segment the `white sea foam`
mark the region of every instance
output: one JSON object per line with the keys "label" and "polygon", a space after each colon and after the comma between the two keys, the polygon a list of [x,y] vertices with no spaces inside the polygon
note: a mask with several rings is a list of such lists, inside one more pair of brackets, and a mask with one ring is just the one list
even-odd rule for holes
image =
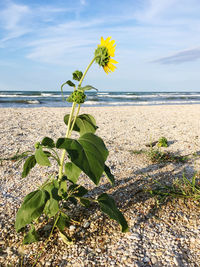
{"label": "white sea foam", "polygon": [[182,101],[183,100],[177,101],[165,101],[159,100],[161,101],[149,101],[145,102],[141,101],[133,102],[109,102],[103,101],[99,102],[95,101],[87,101],[86,100],[85,105],[107,106],[111,105],[112,106],[136,105],[163,105],[163,104],[167,105],[170,104],[168,105],[174,104],[172,105],[187,104],[196,104],[200,102],[197,100],[189,100],[191,101],[186,100]]}
{"label": "white sea foam", "polygon": [[109,95],[109,93],[101,92],[102,93],[99,92],[96,94],[101,95]]}
{"label": "white sea foam", "polygon": [[30,104],[39,104],[41,103],[37,100],[28,100],[27,103]]}
{"label": "white sea foam", "polygon": [[23,97],[20,95],[11,95],[7,94],[9,95],[5,94],[0,94],[0,97]]}
{"label": "white sea foam", "polygon": [[122,95],[118,94],[120,95],[105,95],[102,97],[111,98],[137,98],[140,96],[134,95]]}
{"label": "white sea foam", "polygon": [[162,97],[166,97],[167,98],[171,97],[175,98],[188,97],[186,98],[195,97],[200,97],[200,94],[194,94],[188,93],[190,94],[184,94],[170,93],[166,94],[168,93],[164,93],[160,94],[157,94],[157,96]]}
{"label": "white sea foam", "polygon": [[[58,98],[62,98],[62,95],[44,94],[46,93],[43,94],[43,93],[40,95],[22,95],[12,94],[14,95],[8,94],[0,94],[0,97],[5,98],[18,98],[16,97],[21,98],[27,98],[29,97],[34,98],[47,97]],[[64,95],[64,97],[68,97],[70,95]]]}
{"label": "white sea foam", "polygon": [[54,95],[55,94],[47,93],[41,93],[41,96],[49,96],[53,97]]}

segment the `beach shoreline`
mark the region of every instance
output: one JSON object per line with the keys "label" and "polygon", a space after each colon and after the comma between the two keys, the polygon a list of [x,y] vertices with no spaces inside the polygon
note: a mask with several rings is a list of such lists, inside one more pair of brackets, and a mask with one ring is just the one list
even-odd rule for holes
{"label": "beach shoreline", "polygon": [[[61,264],[68,266],[93,266],[157,266],[200,266],[200,228],[199,211],[194,204],[190,207],[184,204],[178,205],[178,201],[174,203],[169,203],[158,211],[159,221],[150,210],[155,200],[139,191],[151,185],[154,180],[171,183],[175,178],[181,178],[184,172],[190,179],[195,172],[200,172],[200,104],[190,105],[131,106],[89,107],[81,107],[81,113],[89,113],[95,117],[98,128],[96,134],[103,139],[110,153],[107,162],[117,182],[115,187],[111,188],[104,177],[99,188],[95,189],[93,184],[83,176],[81,180],[94,194],[106,192],[112,194],[127,220],[130,227],[130,232],[125,234],[120,233],[119,226],[93,207],[87,212],[80,207],[74,216],[80,217],[83,223],[87,222],[91,225],[87,228],[76,226],[75,230],[78,240],[71,247],[64,245],[58,238],[58,243],[47,252],[41,266],[54,266]],[[0,120],[1,124],[0,137],[0,158],[8,158],[13,156],[17,151],[32,150],[36,142],[47,136],[55,140],[60,137],[65,136],[66,126],[63,121],[63,116],[70,112],[70,108],[56,108],[37,107],[33,108],[0,108]],[[0,263],[5,265],[10,263],[16,264],[19,260],[19,249],[22,236],[14,231],[14,221],[16,212],[24,196],[41,184],[51,172],[55,172],[55,166],[34,169],[26,179],[21,179],[22,164],[17,168],[17,163],[9,160],[2,160],[0,168],[1,179],[0,184],[1,211],[2,251],[0,257]],[[189,161],[182,163],[169,162],[165,164],[153,163],[144,155],[138,155],[131,152],[148,149],[147,144],[157,141],[162,136],[166,137],[169,142],[169,147],[160,149],[181,156],[189,155]],[[35,244],[28,246],[25,250],[25,258],[27,263],[31,256],[30,251],[38,248]],[[76,133],[73,137],[77,137]]]}

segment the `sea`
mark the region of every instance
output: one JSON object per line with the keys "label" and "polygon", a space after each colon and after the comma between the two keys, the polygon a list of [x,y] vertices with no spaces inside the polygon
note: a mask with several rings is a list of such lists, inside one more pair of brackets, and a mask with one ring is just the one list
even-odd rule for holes
{"label": "sea", "polygon": [[[92,106],[96,107],[107,106],[137,106],[160,105],[173,105],[196,104],[200,104],[200,92],[132,92],[118,91],[102,92],[90,91],[86,92],[87,96],[84,106]],[[0,91],[0,108],[13,108],[48,107],[68,107],[72,104],[66,101],[71,92],[64,92],[64,98],[61,93],[62,92],[56,91]]]}

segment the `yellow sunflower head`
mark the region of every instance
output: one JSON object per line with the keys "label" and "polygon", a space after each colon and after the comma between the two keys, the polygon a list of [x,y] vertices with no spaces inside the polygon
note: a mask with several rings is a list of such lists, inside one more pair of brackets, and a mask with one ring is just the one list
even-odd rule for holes
{"label": "yellow sunflower head", "polygon": [[101,36],[101,42],[97,49],[95,51],[96,63],[103,67],[104,71],[108,74],[110,72],[114,71],[116,68],[116,66],[112,64],[114,63],[114,64],[118,63],[118,62],[111,58],[115,56],[115,49],[116,45],[114,45],[115,41],[110,39],[112,38],[110,37],[104,40],[103,36],[102,38]]}

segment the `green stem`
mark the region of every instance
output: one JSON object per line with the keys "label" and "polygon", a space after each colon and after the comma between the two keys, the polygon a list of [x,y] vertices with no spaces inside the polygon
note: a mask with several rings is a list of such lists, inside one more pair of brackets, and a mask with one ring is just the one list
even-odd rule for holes
{"label": "green stem", "polygon": [[80,109],[80,105],[79,103],[76,114],[72,123],[71,130],[70,128],[69,136],[71,136],[72,131],[76,120],[78,116]]}
{"label": "green stem", "polygon": [[[72,125],[71,127],[71,122],[73,117],[76,105],[76,104],[77,103],[73,102],[72,108],[68,122],[67,130],[65,138],[66,136],[66,138],[70,137],[72,130],[74,126],[75,122],[80,110],[80,104],[79,104],[76,115],[73,121]],[[63,174],[63,168],[64,160],[66,152],[66,150],[63,150],[63,151],[60,162],[59,173],[59,179],[61,179]],[[82,77],[79,82],[78,87],[81,87],[81,85],[89,69],[93,63],[95,61],[96,57],[94,57],[87,67]],[[65,84],[61,85],[64,86],[64,85]]]}
{"label": "green stem", "polygon": [[[68,138],[69,136],[70,130],[71,126],[70,128],[71,123],[74,113],[76,105],[76,104],[74,101],[73,103],[70,115],[68,122],[67,130],[66,135],[65,137]],[[59,179],[61,179],[63,174],[63,168],[64,160],[66,152],[66,151],[64,148],[63,151],[60,162],[59,173]]]}
{"label": "green stem", "polygon": [[79,80],[79,85],[78,85],[80,88],[83,81],[84,77],[85,77],[89,69],[95,60],[96,58],[96,56],[95,56],[87,67],[84,73],[83,74],[83,75],[80,81]]}

